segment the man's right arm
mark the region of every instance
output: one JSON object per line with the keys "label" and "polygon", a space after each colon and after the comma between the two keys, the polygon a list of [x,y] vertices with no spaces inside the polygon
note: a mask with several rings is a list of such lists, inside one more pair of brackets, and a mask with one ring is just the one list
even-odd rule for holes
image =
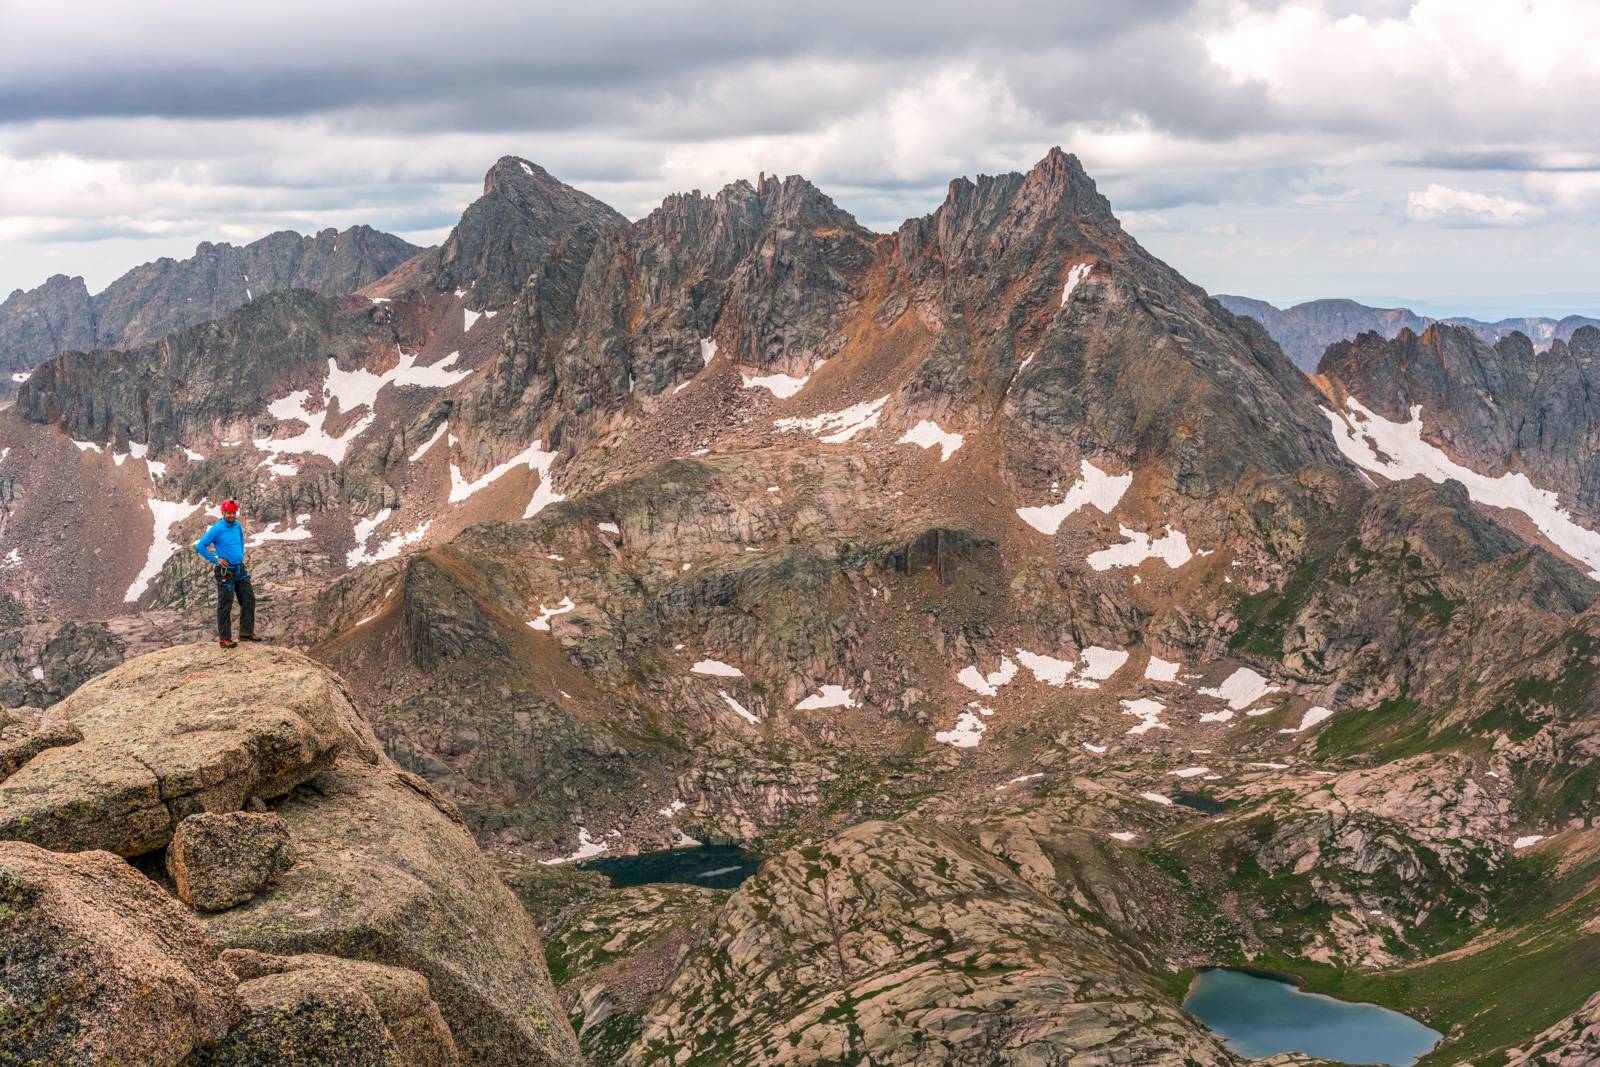
{"label": "man's right arm", "polygon": [[209,563],[215,564],[220,563],[220,558],[214,558],[215,548],[212,549],[212,554],[207,553],[207,548],[212,546],[217,532],[214,527],[208,529],[205,535],[194,546],[197,552]]}

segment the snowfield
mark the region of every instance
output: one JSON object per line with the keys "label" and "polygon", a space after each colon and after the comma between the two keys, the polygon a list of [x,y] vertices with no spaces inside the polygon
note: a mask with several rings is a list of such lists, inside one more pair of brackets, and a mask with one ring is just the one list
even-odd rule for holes
{"label": "snowfield", "polygon": [[1411,419],[1403,424],[1391,422],[1350,397],[1347,404],[1355,418],[1350,421],[1325,407],[1321,409],[1328,418],[1339,450],[1359,467],[1398,481],[1421,475],[1438,484],[1451,478],[1464,484],[1473,502],[1520,511],[1554,544],[1589,567],[1589,576],[1600,580],[1600,533],[1579,526],[1560,505],[1558,495],[1536,486],[1521,472],[1489,477],[1454,462],[1443,451],[1422,440],[1423,423],[1421,405],[1411,407]]}
{"label": "snowfield", "polygon": [[144,566],[126,592],[124,602],[135,603],[160,573],[166,561],[182,547],[170,540],[170,533],[173,527],[186,519],[200,508],[202,504],[166,501],[152,498],[147,501],[154,520],[153,540]]}

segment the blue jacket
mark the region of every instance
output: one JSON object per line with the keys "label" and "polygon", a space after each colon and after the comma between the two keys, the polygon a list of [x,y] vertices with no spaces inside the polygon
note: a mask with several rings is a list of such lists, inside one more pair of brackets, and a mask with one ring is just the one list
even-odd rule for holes
{"label": "blue jacket", "polygon": [[214,562],[213,558],[206,550],[209,545],[224,561],[236,565],[241,565],[243,561],[243,541],[242,524],[236,521],[230,525],[226,519],[221,519],[209,528],[205,534],[195,545],[196,550],[209,562]]}

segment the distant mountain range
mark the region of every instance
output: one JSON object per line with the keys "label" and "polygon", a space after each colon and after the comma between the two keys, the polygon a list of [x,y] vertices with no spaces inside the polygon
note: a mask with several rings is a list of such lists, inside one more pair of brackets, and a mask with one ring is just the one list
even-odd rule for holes
{"label": "distant mountain range", "polygon": [[1390,341],[1407,327],[1420,336],[1434,322],[1465,326],[1491,345],[1517,331],[1529,337],[1537,352],[1545,351],[1555,340],[1570,341],[1573,333],[1585,325],[1600,326],[1600,320],[1573,314],[1557,320],[1549,317],[1517,317],[1488,322],[1465,317],[1438,319],[1419,315],[1407,308],[1379,309],[1345,299],[1319,299],[1281,309],[1264,301],[1236,295],[1219,294],[1214,297],[1233,314],[1251,317],[1262,323],[1292,361],[1303,370],[1314,371],[1329,345],[1375,331]]}
{"label": "distant mountain range", "polygon": [[282,288],[306,288],[325,296],[349,294],[392,272],[400,264],[424,251],[399,237],[357,225],[341,233],[331,228],[309,237],[283,230],[241,247],[203,242],[188,260],[162,258],[134,268],[92,297],[82,277],[54,276],[32,291],[15,290],[0,306],[0,372],[7,376],[28,370],[60,352],[72,350],[125,349],[222,316],[265,292]]}

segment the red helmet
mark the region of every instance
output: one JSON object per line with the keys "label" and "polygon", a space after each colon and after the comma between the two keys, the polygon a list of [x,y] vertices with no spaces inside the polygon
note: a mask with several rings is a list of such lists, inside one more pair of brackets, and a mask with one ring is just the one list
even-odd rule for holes
{"label": "red helmet", "polygon": [[233,513],[237,513],[239,509],[237,502],[230,498],[224,500],[221,505],[221,510],[224,514]]}

